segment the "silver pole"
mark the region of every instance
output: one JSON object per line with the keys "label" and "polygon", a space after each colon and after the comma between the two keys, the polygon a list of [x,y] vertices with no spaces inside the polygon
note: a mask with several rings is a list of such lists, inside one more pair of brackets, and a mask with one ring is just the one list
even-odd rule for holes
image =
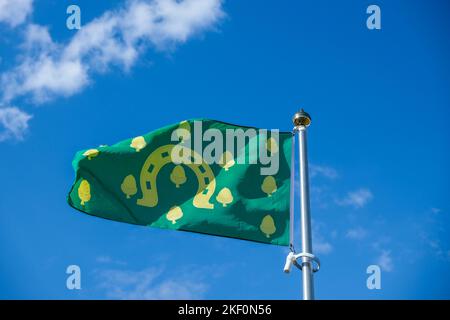
{"label": "silver pole", "polygon": [[[302,110],[294,115],[294,123],[298,132],[299,146],[299,168],[301,215],[301,227],[302,249],[303,253],[313,254],[312,249],[311,222],[310,214],[309,191],[308,163],[307,152],[307,136],[306,128],[311,124],[311,119],[309,115]],[[313,266],[311,258],[303,255],[302,260],[303,300],[314,300]]]}

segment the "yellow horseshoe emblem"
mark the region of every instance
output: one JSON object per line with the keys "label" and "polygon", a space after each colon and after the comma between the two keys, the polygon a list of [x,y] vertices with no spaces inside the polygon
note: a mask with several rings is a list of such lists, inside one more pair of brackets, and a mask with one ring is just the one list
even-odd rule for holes
{"label": "yellow horseshoe emblem", "polygon": [[[140,184],[142,192],[142,198],[137,200],[137,204],[141,206],[154,207],[158,204],[158,195],[156,181],[157,176],[162,167],[172,162],[171,152],[175,145],[166,145],[158,148],[148,156],[141,170],[140,177]],[[184,164],[194,172],[198,180],[198,189],[193,201],[193,205],[198,208],[213,209],[214,205],[210,201],[216,186],[215,177],[209,165],[202,159],[201,164],[197,164],[192,161],[188,164]],[[187,149],[191,154],[194,159],[201,156],[191,149]]]}

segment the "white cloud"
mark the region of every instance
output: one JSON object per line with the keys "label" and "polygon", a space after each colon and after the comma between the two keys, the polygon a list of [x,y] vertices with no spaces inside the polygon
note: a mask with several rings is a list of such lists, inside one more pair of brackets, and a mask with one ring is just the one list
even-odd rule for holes
{"label": "white cloud", "polygon": [[347,194],[345,198],[336,200],[336,204],[343,206],[352,206],[356,208],[361,208],[365,206],[372,198],[373,200],[373,195],[371,191],[367,189],[363,188],[362,188],[355,191],[346,193]]}
{"label": "white cloud", "polygon": [[361,240],[365,238],[367,234],[367,232],[364,228],[360,227],[356,227],[358,228],[349,229],[346,234],[346,238],[352,239],[355,240]]}
{"label": "white cloud", "polygon": [[325,226],[325,225],[313,219],[312,224],[312,240],[313,250],[314,254],[330,254],[333,249],[332,245],[327,241],[326,241],[324,237],[325,231],[324,232]]}
{"label": "white cloud", "polygon": [[332,250],[333,249],[331,244],[330,243],[323,240],[323,239],[317,238],[319,239],[315,239],[313,243],[313,252],[316,254],[329,254]]}
{"label": "white cloud", "polygon": [[15,107],[4,107],[0,109],[0,142],[12,138],[18,140],[22,140],[28,128],[28,123],[32,116],[26,113]]}
{"label": "white cloud", "polygon": [[173,299],[177,300],[182,299],[201,299],[207,289],[207,285],[202,281],[191,274],[186,276],[187,273],[176,273],[176,278],[165,278],[162,268],[148,268],[143,270],[137,271],[111,269],[98,271],[99,287],[104,290],[108,298],[128,300],[129,299],[154,300],[167,299]]}
{"label": "white cloud", "polygon": [[96,258],[96,262],[97,262],[101,264],[108,264],[119,265],[123,266],[127,265],[127,263],[123,261],[114,259],[107,255],[101,255]]}
{"label": "white cloud", "polygon": [[338,175],[337,171],[333,168],[328,166],[324,166],[312,164],[309,165],[310,176],[313,177],[318,176],[322,176],[329,179],[335,179],[339,176]]}
{"label": "white cloud", "polygon": [[26,28],[25,33],[25,37],[23,45],[23,49],[28,50],[33,50],[35,49],[44,50],[48,52],[55,49],[55,46],[52,40],[51,36],[47,27],[35,24],[29,24]]}
{"label": "white cloud", "polygon": [[140,0],[128,1],[126,6],[122,8],[108,11],[99,17],[86,24],[65,44],[54,43],[45,27],[32,25],[27,28],[25,43],[26,52],[20,64],[15,68],[4,74],[1,79],[1,84],[3,88],[3,101],[7,102],[22,95],[31,95],[36,103],[41,103],[57,96],[70,96],[79,92],[89,83],[93,74],[107,71],[113,66],[118,66],[128,71],[135,63],[140,54],[148,47],[152,47],[162,50],[169,50],[178,44],[183,43],[190,37],[214,26],[224,14],[221,8],[221,0],[156,0],[152,1]]}
{"label": "white cloud", "polygon": [[448,254],[449,250],[448,249],[448,244],[447,246],[448,241],[443,241],[439,239],[441,235],[440,236],[439,231],[436,231],[432,233],[427,232],[424,230],[420,230],[419,233],[419,237],[424,244],[428,247],[426,252],[429,252],[433,254],[437,257],[446,259],[450,258]]}
{"label": "white cloud", "polygon": [[32,6],[33,0],[0,0],[0,23],[6,23],[11,27],[15,27],[23,23],[26,19],[32,12],[33,8]]}
{"label": "white cloud", "polygon": [[112,258],[108,256],[98,256],[96,259],[97,262],[100,263],[110,263],[112,262]]}
{"label": "white cloud", "polygon": [[29,93],[32,93],[35,102],[41,103],[47,101],[56,94],[63,96],[70,96],[80,91],[88,82],[87,67],[83,65],[80,60],[56,60],[47,55],[42,55],[38,60],[30,59],[25,60],[22,64],[11,73],[4,74],[1,79],[4,90],[4,98],[8,103],[12,98]]}
{"label": "white cloud", "polygon": [[[113,66],[127,71],[135,64],[140,55],[149,47],[159,50],[171,50],[177,45],[185,42],[191,37],[211,28],[225,15],[222,9],[222,0],[130,0],[121,8],[107,11],[99,17],[87,23],[66,43],[54,43],[47,27],[29,23],[24,29],[25,35],[21,47],[23,51],[19,56],[19,62],[17,66],[1,75],[0,80],[0,105],[7,105],[20,96],[30,96],[34,103],[43,103],[60,96],[68,97],[78,93],[91,83],[93,74],[108,72]],[[32,10],[31,1],[14,1],[0,0],[0,8],[6,8],[11,13],[20,7],[29,14]],[[18,131],[10,130],[2,135],[2,139],[23,137]],[[29,118],[21,117],[23,126],[27,128]],[[20,15],[14,21],[14,26],[26,18],[18,19]],[[0,13],[1,22],[4,13]]]}
{"label": "white cloud", "polygon": [[383,249],[379,257],[378,258],[377,263],[384,271],[389,272],[393,271],[394,266],[393,265],[392,257],[391,256],[391,252]]}
{"label": "white cloud", "polygon": [[436,214],[440,213],[442,210],[440,208],[432,207],[431,209],[431,213]]}

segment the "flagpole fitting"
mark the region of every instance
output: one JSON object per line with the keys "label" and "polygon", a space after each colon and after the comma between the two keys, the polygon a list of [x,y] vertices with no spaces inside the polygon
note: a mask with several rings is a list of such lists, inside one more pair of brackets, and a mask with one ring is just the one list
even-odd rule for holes
{"label": "flagpole fitting", "polygon": [[311,116],[306,112],[302,109],[301,110],[294,114],[293,118],[292,120],[295,126],[294,130],[300,130],[300,129],[308,127],[311,123]]}
{"label": "flagpole fitting", "polygon": [[[286,259],[286,264],[285,262],[284,271],[286,273],[290,273],[290,272],[292,265],[295,265],[298,269],[302,270],[304,264],[309,262],[313,266],[312,270],[314,274],[320,270],[320,260],[313,254],[304,252],[296,254],[295,252],[291,251],[288,255]],[[300,262],[296,261],[300,258]]]}

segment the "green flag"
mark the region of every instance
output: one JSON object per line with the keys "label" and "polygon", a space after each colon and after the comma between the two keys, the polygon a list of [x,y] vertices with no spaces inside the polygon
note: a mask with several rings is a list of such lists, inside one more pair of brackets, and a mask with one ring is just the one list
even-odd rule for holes
{"label": "green flag", "polygon": [[289,224],[292,133],[271,131],[249,127],[243,127],[212,120],[200,119],[185,121],[159,129],[147,134],[122,141],[110,146],[101,146],[80,151],[76,154],[72,164],[77,176],[68,196],[68,204],[78,210],[98,217],[128,223],[168,229],[180,230],[236,238],[279,245],[289,245]]}

